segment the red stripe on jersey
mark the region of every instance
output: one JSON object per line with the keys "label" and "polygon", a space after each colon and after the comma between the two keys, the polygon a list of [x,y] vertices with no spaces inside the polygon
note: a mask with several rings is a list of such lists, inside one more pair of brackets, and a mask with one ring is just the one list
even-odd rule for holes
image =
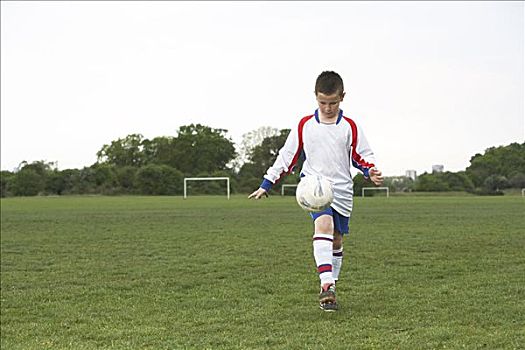
{"label": "red stripe on jersey", "polygon": [[364,168],[370,168],[376,166],[372,163],[368,163],[357,153],[356,149],[357,145],[357,138],[358,136],[357,127],[354,121],[351,119],[347,117],[342,117],[350,124],[352,131],[352,159],[360,166]]}
{"label": "red stripe on jersey", "polygon": [[302,118],[299,123],[298,128],[298,139],[299,141],[297,150],[289,166],[288,167],[288,171],[286,172],[281,173],[279,178],[275,181],[275,185],[276,184],[286,175],[291,173],[295,166],[300,156],[303,149],[303,128],[306,122],[311,119],[315,115],[310,115]]}

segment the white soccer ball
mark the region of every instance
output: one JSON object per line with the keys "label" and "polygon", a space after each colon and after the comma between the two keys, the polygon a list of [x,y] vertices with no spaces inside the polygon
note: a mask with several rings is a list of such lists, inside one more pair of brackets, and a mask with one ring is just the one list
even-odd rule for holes
{"label": "white soccer ball", "polygon": [[309,212],[319,212],[329,207],[333,200],[333,192],[332,183],[322,176],[315,175],[313,176],[304,176],[299,183],[296,190],[296,200],[300,207]]}

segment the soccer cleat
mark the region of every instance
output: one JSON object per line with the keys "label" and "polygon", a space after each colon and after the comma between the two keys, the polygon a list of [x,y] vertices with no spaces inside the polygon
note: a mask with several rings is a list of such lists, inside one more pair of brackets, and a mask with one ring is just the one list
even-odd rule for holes
{"label": "soccer cleat", "polygon": [[338,308],[336,301],[335,286],[335,284],[326,284],[321,287],[321,289],[319,297],[319,304],[321,309],[325,311],[336,311]]}

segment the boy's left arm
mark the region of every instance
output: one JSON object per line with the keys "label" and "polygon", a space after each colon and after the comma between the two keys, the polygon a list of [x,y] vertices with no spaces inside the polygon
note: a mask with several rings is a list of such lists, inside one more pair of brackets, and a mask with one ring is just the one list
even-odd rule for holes
{"label": "boy's left arm", "polygon": [[374,163],[375,159],[374,154],[362,129],[358,125],[356,128],[357,134],[356,141],[355,150],[352,155],[353,165],[362,171],[364,176],[369,179],[377,186],[382,185],[384,179],[380,170],[376,168]]}
{"label": "boy's left arm", "polygon": [[381,171],[374,167],[373,167],[369,169],[369,177],[372,182],[377,186],[379,186],[383,184],[384,179]]}

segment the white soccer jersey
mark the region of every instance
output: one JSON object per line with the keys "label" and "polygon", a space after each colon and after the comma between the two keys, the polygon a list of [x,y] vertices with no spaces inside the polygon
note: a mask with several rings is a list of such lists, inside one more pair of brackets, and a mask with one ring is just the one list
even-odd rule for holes
{"label": "white soccer jersey", "polygon": [[363,172],[364,176],[368,178],[368,170],[374,166],[374,155],[360,127],[350,118],[344,116],[341,109],[335,124],[324,124],[320,122],[317,109],[314,114],[302,118],[296,127],[292,129],[284,145],[280,150],[277,159],[264,176],[262,187],[268,190],[283,177],[292,171],[300,156],[304,155],[305,159],[301,173],[305,175],[321,175],[333,182],[334,196],[332,207],[344,216],[350,217],[353,203],[353,182],[351,172],[351,165]]}

